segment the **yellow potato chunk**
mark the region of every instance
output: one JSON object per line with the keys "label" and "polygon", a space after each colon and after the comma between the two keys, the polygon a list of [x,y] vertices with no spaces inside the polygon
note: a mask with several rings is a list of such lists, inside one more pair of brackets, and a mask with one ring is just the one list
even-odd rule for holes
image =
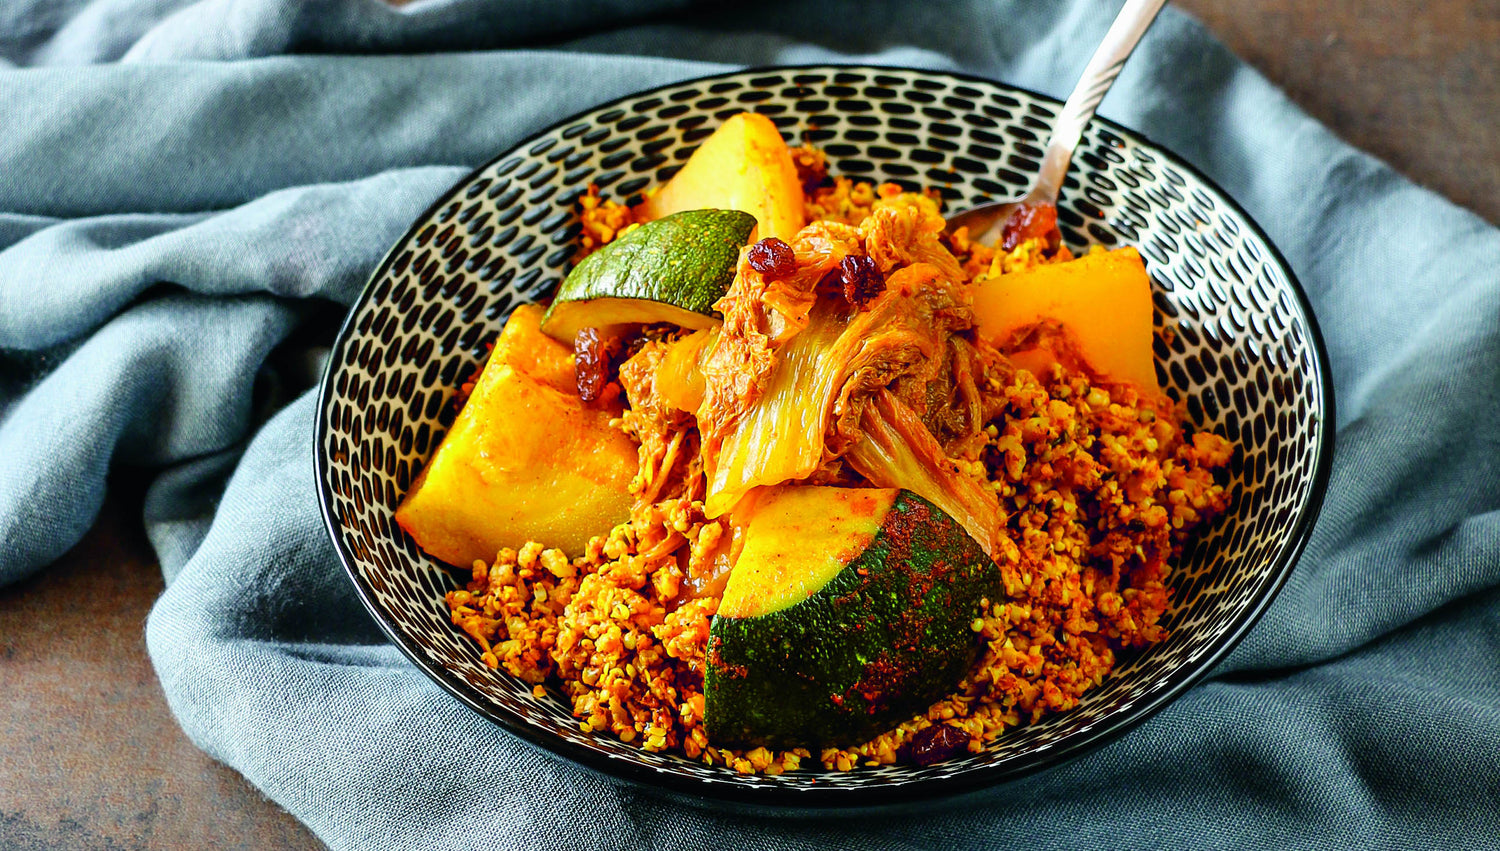
{"label": "yellow potato chunk", "polygon": [[[1061,324],[1076,344],[1088,366],[1112,380],[1131,383],[1147,394],[1159,394],[1152,353],[1153,310],[1150,281],[1140,256],[1133,247],[1091,254],[1066,262],[1043,265],[985,280],[974,288],[974,306],[978,334],[1005,349],[1028,328],[1050,320]],[[1044,360],[1034,352],[1019,352],[1018,364],[1030,367]]]}
{"label": "yellow potato chunk", "polygon": [[501,332],[491,359],[498,358],[529,377],[563,392],[576,392],[576,379],[573,350],[569,344],[559,342],[541,331],[539,326],[547,310],[538,304],[526,304],[515,308]]}
{"label": "yellow potato chunk", "polygon": [[788,241],[804,226],[803,191],[788,147],[772,121],[760,114],[743,113],[733,116],[708,137],[673,178],[638,209],[650,221],[677,212],[702,209],[733,209],[753,215],[758,223],[756,238],[776,237]]}
{"label": "yellow potato chunk", "polygon": [[397,521],[429,555],[464,567],[476,560],[492,561],[500,547],[518,548],[532,539],[574,555],[581,553],[590,537],[603,534],[628,517],[632,501],[628,488],[637,468],[636,444],[608,423],[618,410],[584,405],[573,388],[572,352],[538,331],[541,310],[528,305],[514,312],[462,411],[394,514]]}

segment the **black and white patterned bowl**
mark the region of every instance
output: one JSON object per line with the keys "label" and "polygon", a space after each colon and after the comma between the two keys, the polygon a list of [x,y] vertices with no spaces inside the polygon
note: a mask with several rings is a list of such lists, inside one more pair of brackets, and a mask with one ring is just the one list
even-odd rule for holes
{"label": "black and white patterned bowl", "polygon": [[918,801],[975,789],[1031,772],[1092,748],[1147,718],[1199,679],[1239,641],[1285,582],[1309,535],[1327,482],[1333,439],[1333,403],[1326,356],[1308,303],[1280,255],[1237,204],[1183,161],[1122,127],[1097,119],[1087,128],[1058,206],[1062,233],[1075,250],[1092,243],[1137,245],[1151,274],[1156,307],[1158,377],[1198,425],[1235,441],[1230,511],[1189,548],[1174,574],[1175,606],[1165,620],[1172,637],[1127,661],[1073,710],[1004,734],[981,753],[927,767],[892,766],[840,774],[804,771],[778,777],[749,777],[672,755],[650,754],[608,736],[583,733],[562,700],[534,697],[527,684],[484,667],[474,644],[450,623],[442,596],[464,578],[422,553],[393,521],[393,510],[451,423],[458,379],[481,362],[513,306],[547,296],[565,273],[580,230],[575,202],[591,181],[619,200],[666,180],[725,117],[748,109],[768,115],[791,141],[821,145],[835,174],[939,189],[951,209],[1018,192],[1035,172],[1058,102],[980,78],[898,68],[823,66],[742,71],[677,83],[618,100],[560,122],[474,172],[421,216],[376,270],[337,338],[321,388],[316,435],[316,472],[327,529],[362,600],[391,638],[419,667],[466,705],[538,747],[594,769],[692,798],[739,805],[826,809]]}

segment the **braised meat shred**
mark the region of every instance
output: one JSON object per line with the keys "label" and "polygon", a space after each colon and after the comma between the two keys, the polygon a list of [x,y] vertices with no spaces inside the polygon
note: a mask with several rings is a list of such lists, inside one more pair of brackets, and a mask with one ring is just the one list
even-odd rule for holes
{"label": "braised meat shred", "polygon": [[727,516],[758,487],[803,480],[908,488],[934,501],[961,521],[989,551],[1002,524],[997,499],[984,483],[983,470],[966,471],[950,455],[977,440],[985,419],[976,383],[999,357],[969,333],[973,323],[963,268],[941,239],[942,221],[934,201],[923,195],[901,194],[879,199],[858,225],[822,220],[803,229],[790,243],[765,239],[745,250],[729,292],[715,305],[724,318],[720,328],[649,343],[619,368],[620,381],[630,404],[623,425],[641,443],[639,491],[643,505],[698,485],[681,475],[688,468],[702,469],[703,500],[708,517]]}

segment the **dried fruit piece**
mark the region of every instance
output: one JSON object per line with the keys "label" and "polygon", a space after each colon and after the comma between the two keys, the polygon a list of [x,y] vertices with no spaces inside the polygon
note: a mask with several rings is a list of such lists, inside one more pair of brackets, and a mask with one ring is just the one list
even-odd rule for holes
{"label": "dried fruit piece", "polygon": [[1003,229],[1001,247],[1008,252],[1029,239],[1038,239],[1043,241],[1049,253],[1061,245],[1061,236],[1057,224],[1057,211],[1055,205],[1043,203],[1026,203],[1019,206],[1013,213]]}
{"label": "dried fruit piece", "polygon": [[970,740],[970,735],[959,728],[945,724],[936,724],[921,730],[914,734],[909,746],[911,761],[920,766],[929,766],[949,759],[966,749]]}
{"label": "dried fruit piece", "polygon": [[582,402],[591,402],[600,397],[608,383],[612,380],[615,372],[615,360],[622,347],[622,337],[593,327],[580,328],[574,338],[575,371],[578,394]]}
{"label": "dried fruit piece", "polygon": [[864,255],[848,255],[839,262],[839,269],[844,297],[851,305],[858,306],[868,302],[883,291],[885,284],[884,277],[871,257]]}
{"label": "dried fruit piece", "polygon": [[790,277],[796,270],[795,254],[790,245],[781,239],[774,237],[769,237],[756,242],[749,250],[746,258],[753,269],[769,279],[784,279]]}

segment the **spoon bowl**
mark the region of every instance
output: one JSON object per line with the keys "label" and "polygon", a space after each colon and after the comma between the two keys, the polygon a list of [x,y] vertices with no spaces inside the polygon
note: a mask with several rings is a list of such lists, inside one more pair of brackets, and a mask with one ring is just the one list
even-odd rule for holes
{"label": "spoon bowl", "polygon": [[1061,242],[1056,227],[1056,202],[1074,150],[1082,136],[1082,131],[1092,118],[1135,47],[1165,4],[1166,0],[1127,0],[1090,60],[1056,120],[1041,167],[1028,191],[1012,199],[989,202],[949,215],[945,229],[949,234],[966,227],[971,241],[988,245],[997,244],[1008,250],[1022,239],[1033,236],[1045,237],[1054,247]]}

